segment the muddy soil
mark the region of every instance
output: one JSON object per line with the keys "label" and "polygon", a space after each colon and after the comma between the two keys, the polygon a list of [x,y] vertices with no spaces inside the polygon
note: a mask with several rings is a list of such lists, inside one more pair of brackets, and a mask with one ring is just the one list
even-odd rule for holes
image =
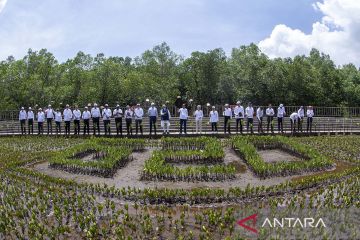
{"label": "muddy soil", "polygon": [[265,162],[270,163],[274,163],[283,161],[286,162],[300,161],[303,160],[299,158],[290,154],[279,149],[274,149],[272,150],[262,150],[258,151],[258,153],[262,158]]}

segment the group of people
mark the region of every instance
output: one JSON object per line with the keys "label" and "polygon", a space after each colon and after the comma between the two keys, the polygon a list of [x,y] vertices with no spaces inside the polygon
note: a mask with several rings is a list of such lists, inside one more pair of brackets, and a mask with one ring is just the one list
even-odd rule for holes
{"label": "group of people", "polygon": [[[23,106],[19,113],[19,118],[22,134],[26,134],[26,121],[28,126],[28,134],[34,134],[34,124],[36,116],[38,127],[38,134],[44,134],[44,123],[47,122],[47,134],[53,134],[53,122],[55,122],[55,128],[56,134],[61,134],[63,121],[65,126],[65,135],[69,135],[72,122],[74,125],[74,134],[79,136],[81,120],[83,124],[83,135],[90,135],[90,120],[92,120],[93,134],[100,134],[100,120],[102,117],[105,135],[111,135],[111,119],[115,119],[116,135],[123,135],[122,121],[124,117],[126,126],[127,135],[133,135],[133,119],[135,122],[135,135],[139,133],[143,136],[143,127],[142,123],[145,113],[140,104],[136,104],[136,107],[126,106],[124,113],[118,104],[112,111],[106,103],[103,108],[99,108],[95,102],[92,106],[85,106],[82,112],[76,105],[72,110],[68,104],[62,112],[59,108],[54,110],[50,104],[45,110],[40,107],[35,115],[31,107],[29,107],[27,112]],[[236,133],[243,133],[246,119],[246,131],[253,133],[254,118],[257,118],[258,133],[264,133],[263,122],[264,117],[266,117],[267,126],[266,131],[274,133],[274,118],[277,117],[278,128],[278,132],[284,132],[283,124],[286,113],[285,108],[282,103],[278,106],[276,114],[271,104],[269,104],[265,111],[262,107],[257,107],[256,112],[250,102],[245,109],[239,100],[233,109],[229,104],[225,104],[223,113],[224,121],[224,133],[231,133],[231,119],[235,118],[236,126]],[[160,112],[153,102],[148,109],[147,114],[149,118],[149,134],[157,134],[156,123],[159,116],[162,129],[164,135],[170,133],[170,123],[171,113],[166,104],[162,105]],[[308,107],[305,115],[305,111],[302,105],[297,112],[290,114],[291,131],[303,131],[302,127],[305,117],[307,118],[307,132],[312,131],[312,125],[314,114],[312,106]],[[185,104],[183,104],[177,111],[179,115],[180,134],[187,134],[187,123],[189,119],[189,111]],[[195,119],[195,132],[201,134],[204,115],[202,108],[198,105],[192,115]],[[218,130],[219,114],[215,106],[212,106],[209,116],[209,124],[211,124],[211,131],[216,134]]]}

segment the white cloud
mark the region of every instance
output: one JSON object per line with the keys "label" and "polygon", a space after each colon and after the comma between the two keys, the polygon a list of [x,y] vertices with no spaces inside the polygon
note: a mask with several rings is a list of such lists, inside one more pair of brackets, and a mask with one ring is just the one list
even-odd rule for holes
{"label": "white cloud", "polygon": [[316,2],[313,6],[316,11],[320,11],[324,15],[320,22],[315,22],[312,27],[312,31],[309,35],[297,29],[293,29],[282,24],[275,27],[269,37],[259,42],[260,49],[271,57],[292,57],[299,54],[308,54],[311,48],[316,48],[325,53],[330,55],[336,64],[344,64],[352,62],[360,67],[360,0],[324,0],[321,2]]}
{"label": "white cloud", "polygon": [[0,14],[1,12],[4,8],[6,4],[7,0],[0,0]]}

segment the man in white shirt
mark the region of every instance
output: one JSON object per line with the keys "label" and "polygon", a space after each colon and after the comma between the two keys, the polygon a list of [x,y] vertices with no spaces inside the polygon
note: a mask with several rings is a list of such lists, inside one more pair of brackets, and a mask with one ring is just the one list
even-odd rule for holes
{"label": "man in white shirt", "polygon": [[284,108],[283,104],[280,104],[277,110],[277,114],[278,126],[278,132],[284,133],[283,128],[283,118],[284,118],[286,114],[285,107]]}
{"label": "man in white shirt", "polygon": [[297,112],[293,112],[290,116],[291,130],[292,133],[295,133],[296,131],[296,121],[297,121],[299,117],[298,118],[298,114]]}
{"label": "man in white shirt", "polygon": [[37,115],[38,127],[38,132],[39,136],[41,133],[42,135],[44,131],[43,127],[43,124],[45,120],[45,114],[42,110],[42,108],[39,108]]}
{"label": "man in white shirt", "polygon": [[298,110],[298,119],[299,117],[298,122],[298,131],[301,132],[299,131],[303,132],[302,126],[304,117],[305,115],[303,106],[301,106]]}
{"label": "man in white shirt", "polygon": [[47,121],[47,133],[48,135],[50,131],[52,135],[52,121],[54,117],[54,112],[51,105],[48,105],[48,108],[45,113]]}
{"label": "man in white shirt", "polygon": [[232,117],[232,110],[229,105],[230,104],[225,104],[225,108],[223,113],[224,119],[224,134],[226,134],[226,130],[228,130],[228,134],[231,134],[230,127],[230,121]]}
{"label": "man in white shirt", "polygon": [[125,117],[127,132],[128,137],[131,133],[132,136],[132,120],[134,113],[128,104],[126,107],[125,113]]}
{"label": "man in white shirt", "polygon": [[162,107],[161,111],[160,109],[161,121],[161,126],[163,129],[163,134],[169,134],[170,121],[171,115],[169,110],[165,104]]}
{"label": "man in white shirt", "polygon": [[97,104],[95,102],[92,109],[91,108],[91,113],[93,124],[93,132],[94,136],[96,133],[96,129],[98,133],[99,136],[100,134],[100,117],[101,115],[100,110]]}
{"label": "man in white shirt", "polygon": [[249,132],[249,126],[250,128],[251,133],[253,133],[253,124],[254,110],[251,103],[249,103],[247,108],[245,110],[245,114],[247,118],[247,132]]}
{"label": "man in white shirt", "polygon": [[107,135],[111,135],[110,121],[112,114],[111,108],[110,110],[107,103],[106,105],[105,103],[105,107],[102,113],[103,120],[105,133],[105,137]]}
{"label": "man in white shirt", "polygon": [[86,133],[89,135],[90,126],[89,125],[91,116],[91,112],[89,111],[87,106],[86,105],[82,114],[83,123],[84,123],[83,132],[84,136]]}
{"label": "man in white shirt", "polygon": [[75,109],[73,111],[74,127],[74,134],[76,135],[80,135],[80,123],[81,115],[81,111],[79,110],[77,105],[75,105]]}
{"label": "man in white shirt", "polygon": [[113,112],[113,117],[114,115],[115,120],[117,135],[119,135],[119,132],[122,137],[122,124],[123,112],[119,105],[117,105]]}
{"label": "man in white shirt", "polygon": [[63,112],[64,119],[65,125],[65,135],[70,135],[70,125],[71,121],[73,118],[73,114],[68,104],[67,104]]}
{"label": "man in white shirt", "polygon": [[240,100],[239,102],[238,100],[237,105],[234,109],[234,113],[236,121],[236,133],[238,133],[239,126],[240,124],[240,132],[242,135],[243,129],[243,122],[245,114],[244,109],[243,105],[242,107]]}
{"label": "man in white shirt", "polygon": [[203,116],[203,111],[201,110],[201,106],[199,105],[198,104],[197,109],[194,113],[195,120],[196,126],[196,134],[200,133],[201,135],[202,131],[202,121],[204,114]]}
{"label": "man in white shirt", "polygon": [[54,113],[55,115],[56,132],[56,134],[61,134],[61,129],[62,115],[60,110],[58,109],[56,109]]}
{"label": "man in white shirt", "polygon": [[33,130],[34,118],[34,114],[31,107],[29,107],[28,110],[27,114],[28,126],[28,133],[31,134],[29,133],[33,134]]}
{"label": "man in white shirt", "polygon": [[180,134],[182,134],[184,128],[184,133],[187,134],[187,123],[188,115],[188,111],[184,103],[181,108],[178,110],[179,114],[180,124]]}
{"label": "man in white shirt", "polygon": [[260,105],[257,109],[256,114],[256,115],[258,122],[258,132],[260,133],[264,133],[263,128],[263,118],[264,112],[262,108],[261,107]]}
{"label": "man in white shirt", "polygon": [[151,136],[152,132],[152,128],[154,128],[154,132],[155,136],[157,133],[156,126],[156,122],[158,114],[157,108],[156,108],[154,103],[151,103],[151,107],[148,109],[148,113],[150,125],[150,131],[149,133]]}
{"label": "man in white shirt", "polygon": [[135,119],[136,131],[136,135],[138,134],[138,130],[140,127],[140,132],[142,136],[143,134],[142,120],[143,118],[144,112],[142,108],[141,109],[139,102],[136,106],[135,110],[134,111]]}
{"label": "man in white shirt", "polygon": [[308,131],[312,132],[312,124],[314,115],[314,111],[312,106],[309,106],[306,113],[307,115],[307,132],[310,132]]}
{"label": "man in white shirt", "polygon": [[273,126],[273,118],[275,114],[273,107],[272,109],[272,104],[269,104],[267,110],[266,108],[267,124],[267,132],[269,132],[269,126],[271,126],[271,133],[274,133]]}
{"label": "man in white shirt", "polygon": [[21,133],[22,135],[26,134],[26,129],[25,125],[26,125],[27,114],[24,107],[21,107],[21,109],[19,113],[19,118],[21,129]]}
{"label": "man in white shirt", "polygon": [[217,126],[217,124],[219,120],[219,115],[215,108],[215,106],[212,106],[212,111],[210,111],[209,118],[210,116],[210,121],[213,134],[214,133],[218,131]]}

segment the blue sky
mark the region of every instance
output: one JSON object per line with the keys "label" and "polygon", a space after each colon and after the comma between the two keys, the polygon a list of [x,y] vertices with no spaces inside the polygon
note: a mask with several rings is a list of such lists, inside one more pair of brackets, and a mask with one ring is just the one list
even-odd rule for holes
{"label": "blue sky", "polygon": [[[268,54],[276,53],[279,49],[270,36],[279,24],[283,24],[290,30],[299,30],[306,36],[312,33],[314,23],[320,22],[325,13],[320,9],[315,9],[313,5],[317,1],[309,0],[154,0],[8,0],[0,14],[0,59],[4,59],[9,55],[13,55],[17,58],[25,56],[28,48],[36,50],[46,48],[62,61],[72,57],[80,50],[93,55],[101,52],[107,55],[135,57],[156,45],[164,41],[170,45],[173,51],[186,57],[193,51],[205,51],[216,48],[221,46],[228,54],[235,47],[253,42],[258,43],[268,38],[264,48]],[[318,2],[350,1],[355,0],[323,0]],[[282,52],[272,55],[281,55]]]}

